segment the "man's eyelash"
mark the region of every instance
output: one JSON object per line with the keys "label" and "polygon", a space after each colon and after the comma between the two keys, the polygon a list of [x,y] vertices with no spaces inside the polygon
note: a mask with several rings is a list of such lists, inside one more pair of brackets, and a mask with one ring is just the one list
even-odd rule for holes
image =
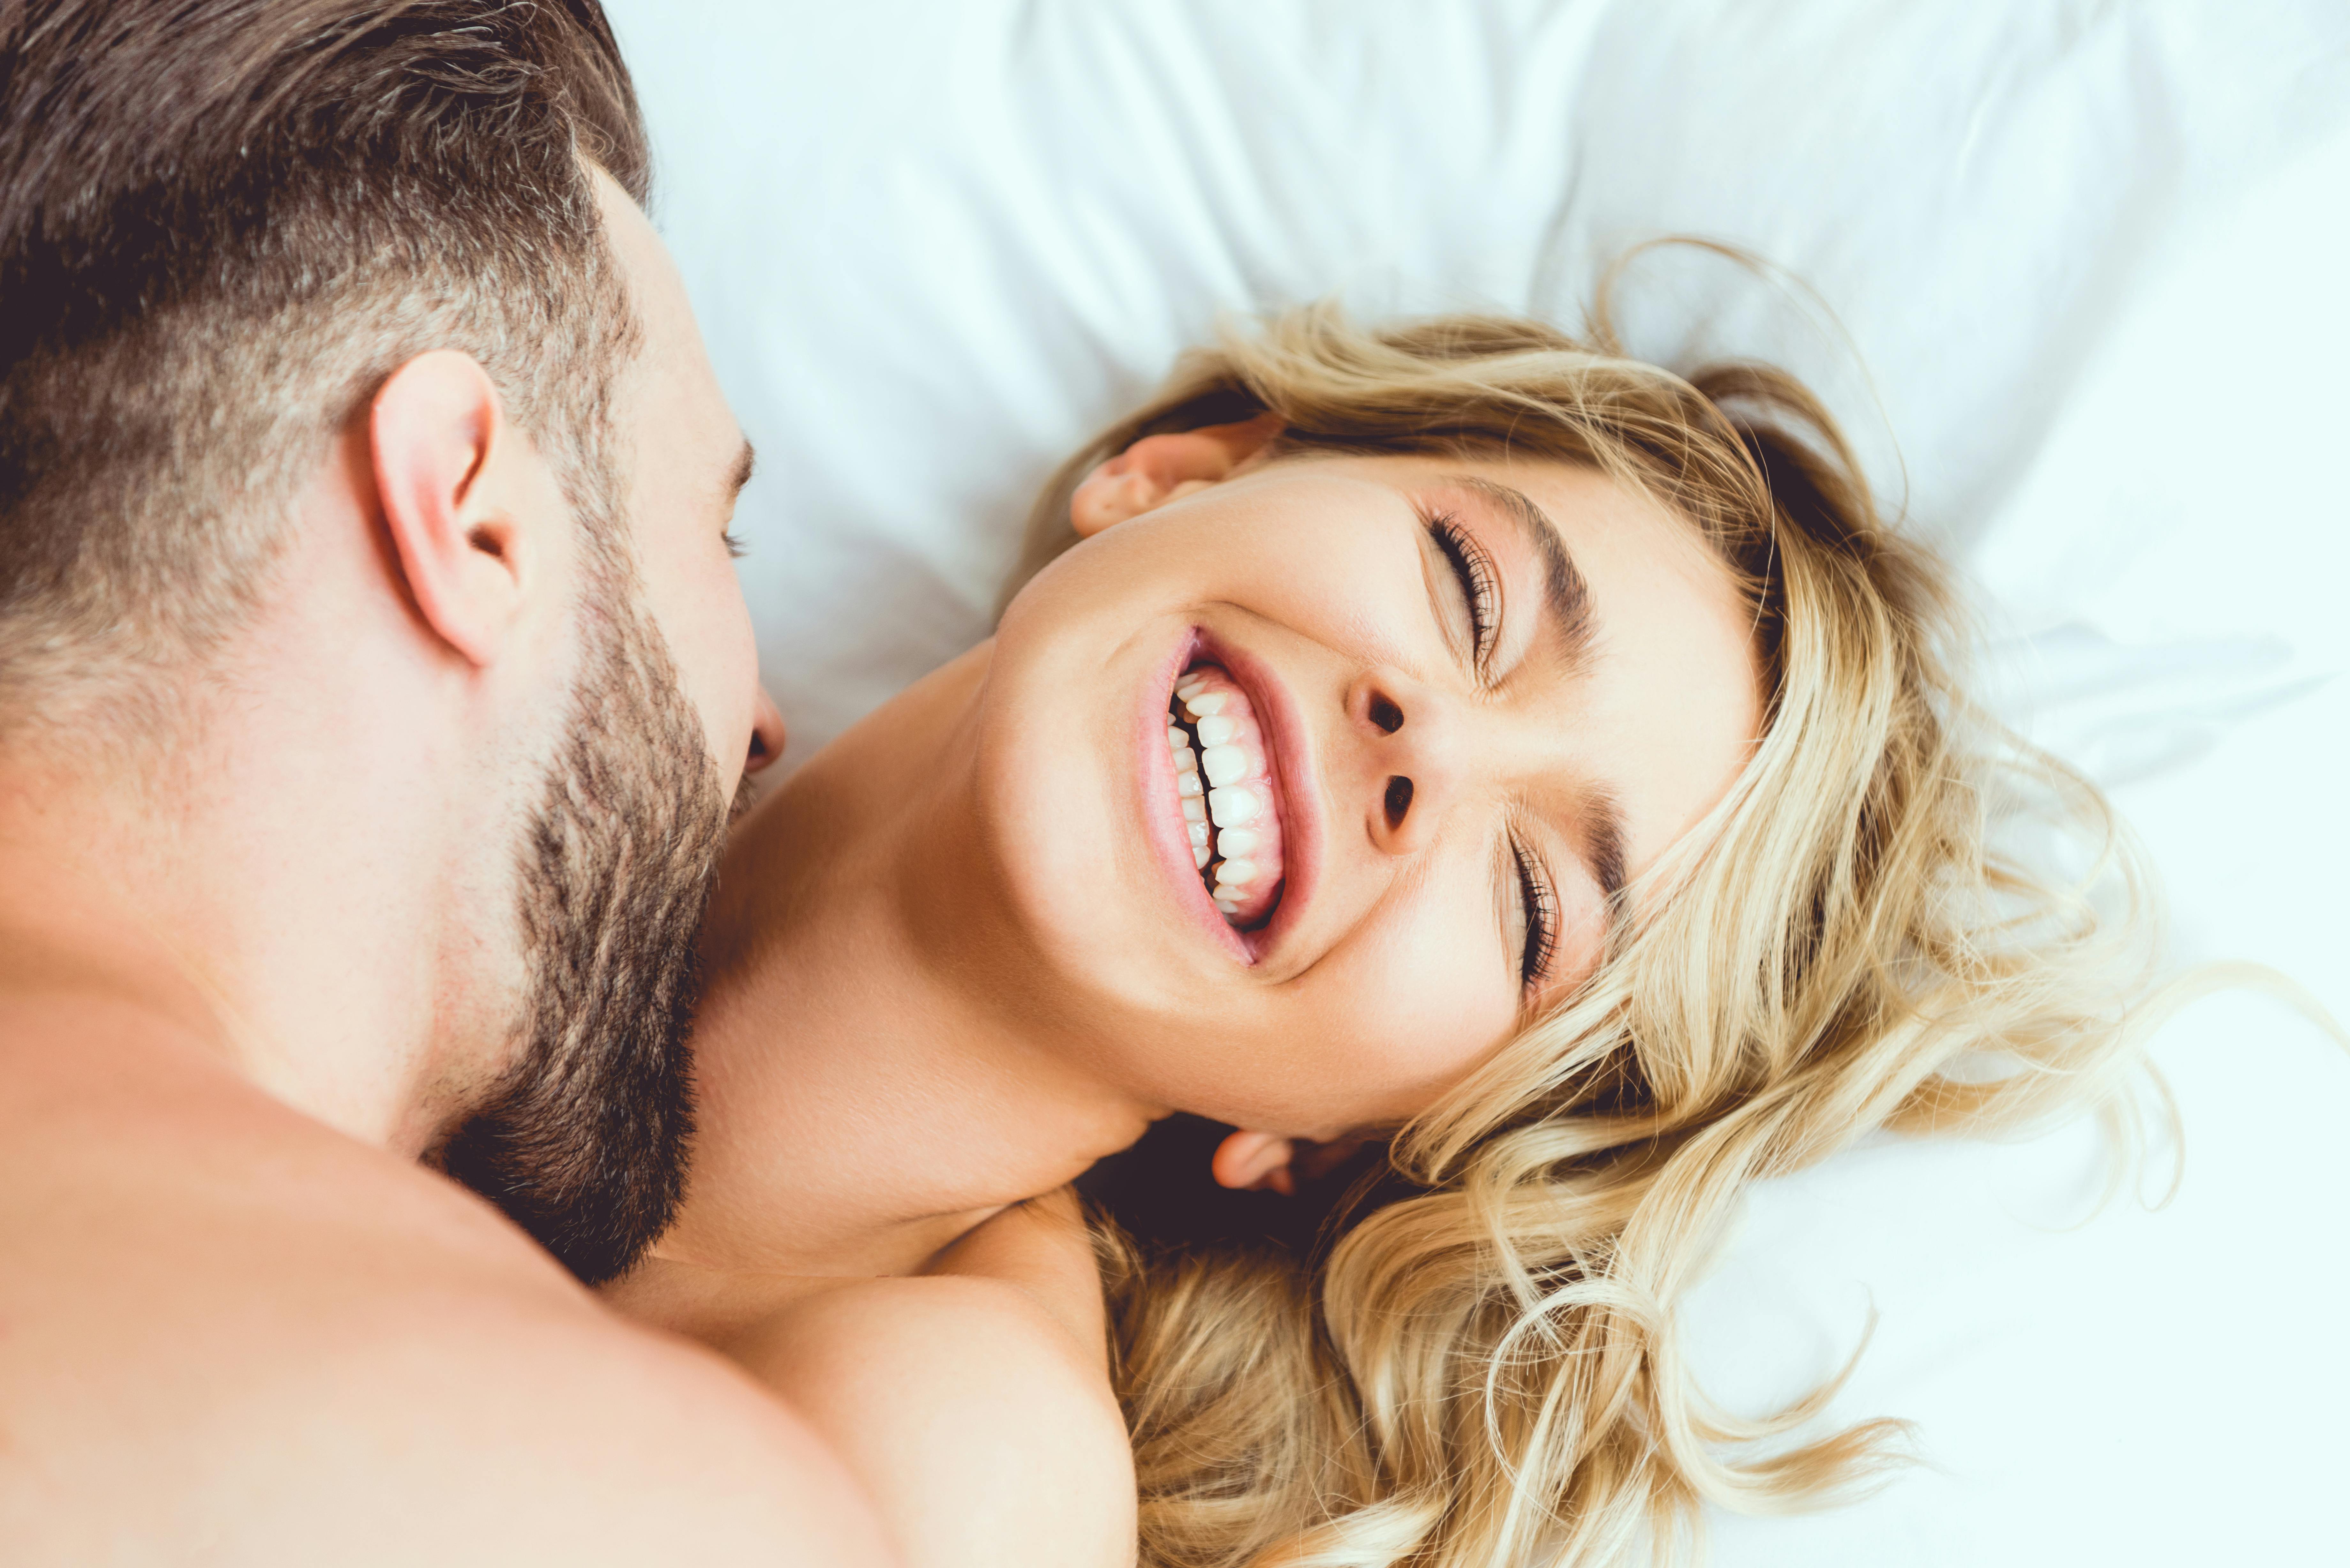
{"label": "man's eyelash", "polygon": [[1474,538],[1461,528],[1451,514],[1439,514],[1429,520],[1428,528],[1460,581],[1470,611],[1474,642],[1473,663],[1481,674],[1487,669],[1496,635],[1500,598],[1498,578],[1491,558]]}
{"label": "man's eyelash", "polygon": [[1558,922],[1555,897],[1548,883],[1536,875],[1524,849],[1513,841],[1512,846],[1527,926],[1521,958],[1521,986],[1531,991],[1547,977],[1556,947]]}
{"label": "man's eyelash", "polygon": [[730,530],[723,534],[723,538],[730,557],[739,559],[747,554],[748,545],[743,538]]}

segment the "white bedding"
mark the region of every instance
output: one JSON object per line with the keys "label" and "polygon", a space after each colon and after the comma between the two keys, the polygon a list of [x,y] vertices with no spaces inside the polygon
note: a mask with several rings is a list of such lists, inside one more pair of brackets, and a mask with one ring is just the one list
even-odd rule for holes
{"label": "white bedding", "polygon": [[[981,637],[1035,486],[1076,441],[1142,393],[1219,316],[1342,292],[1361,312],[1485,305],[1576,319],[1599,266],[1641,238],[1691,232],[1745,244],[1814,288],[1825,312],[1719,265],[1661,257],[1636,272],[1627,314],[1635,348],[1671,362],[1708,349],[1776,357],[1828,391],[1912,524],[1950,543],[1983,588],[2007,711],[2105,781],[2154,845],[2169,883],[2179,960],[2244,956],[2280,964],[2350,1018],[2350,834],[2342,811],[2350,755],[2350,8],[2337,0],[2019,0],[1207,3],[612,0],[658,145],[657,208],[762,467],[740,513],[765,670],[802,755],[902,684]],[[2337,1527],[2350,1448],[2343,1241],[2350,1224],[2350,1058],[2280,1007],[2240,995],[2199,1004],[2158,1043],[2186,1115],[2186,1179],[2167,1210],[2119,1204],[2074,1231],[2092,1152],[2085,1131],[2021,1146],[1879,1144],[1759,1192],[1730,1255],[1690,1306],[1704,1376],[1731,1407],[1757,1410],[1836,1365],[1875,1302],[1880,1326],[1838,1412],[1911,1416],[1931,1461],[1853,1509],[1800,1520],[1717,1520],[1718,1561],[1730,1564],[2350,1562]]]}

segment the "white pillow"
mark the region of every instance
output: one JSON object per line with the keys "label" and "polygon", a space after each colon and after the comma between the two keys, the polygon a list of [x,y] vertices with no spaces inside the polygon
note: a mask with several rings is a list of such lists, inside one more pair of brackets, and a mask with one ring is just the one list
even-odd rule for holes
{"label": "white pillow", "polygon": [[2350,22],[2332,0],[2288,5],[1707,4],[1114,3],[621,4],[612,7],[652,123],[660,166],[656,208],[702,312],[721,375],[766,461],[742,514],[768,674],[803,747],[818,743],[887,694],[980,637],[1035,485],[1082,436],[1133,402],[1221,316],[1342,292],[1364,311],[1484,305],[1577,317],[1599,266],[1644,237],[1694,232],[1744,244],[1818,289],[1852,337],[1886,410],[1877,420],[1844,353],[1778,296],[1723,265],[1661,265],[1631,311],[1636,348],[1669,359],[1695,344],[1789,359],[1834,391],[1898,493],[1880,428],[1898,433],[1914,514],[1928,525],[1979,545],[2124,309],[2181,238],[2209,224],[2249,182],[2345,118]]}

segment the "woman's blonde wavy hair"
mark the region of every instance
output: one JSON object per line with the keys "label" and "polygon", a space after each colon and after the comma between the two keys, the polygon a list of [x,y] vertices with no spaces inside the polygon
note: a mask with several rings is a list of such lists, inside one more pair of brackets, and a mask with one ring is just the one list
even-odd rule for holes
{"label": "woman's blonde wavy hair", "polygon": [[[1673,1558],[1696,1538],[1701,1500],[1751,1512],[1820,1505],[1899,1459],[1902,1427],[1886,1419],[1799,1441],[1837,1383],[1763,1420],[1734,1418],[1694,1387],[1675,1314],[1751,1181],[1810,1166],[1869,1132],[2007,1128],[2083,1105],[2122,1114],[2152,945],[2139,857],[2092,785],[1991,721],[1961,689],[1962,626],[1947,572],[1918,542],[1889,528],[1827,410],[1791,376],[1757,363],[1720,363],[1681,377],[1623,354],[1602,303],[1586,340],[1535,321],[1460,315],[1367,331],[1327,305],[1289,312],[1185,358],[1158,397],[1069,460],[1039,501],[1019,581],[1069,545],[1069,495],[1091,466],[1148,434],[1279,414],[1275,462],[1330,453],[1434,452],[1581,463],[1669,504],[1710,543],[1751,600],[1768,699],[1765,733],[1730,795],[1633,892],[1630,928],[1576,995],[1524,1025],[1453,1091],[1391,1138],[1386,1172],[1335,1217],[1315,1255],[1137,1245],[1103,1220],[1117,1376],[1138,1462],[1143,1562],[1156,1568],[1435,1567]],[[2019,808],[2086,846],[2079,879],[2041,876],[1994,848],[1993,829]]]}

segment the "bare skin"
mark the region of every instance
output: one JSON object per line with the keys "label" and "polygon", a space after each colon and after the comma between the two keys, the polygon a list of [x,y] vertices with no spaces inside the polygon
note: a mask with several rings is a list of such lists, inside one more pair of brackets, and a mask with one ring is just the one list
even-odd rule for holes
{"label": "bare skin", "polygon": [[[1149,438],[1095,472],[1072,505],[1082,544],[1021,593],[993,641],[932,673],[810,761],[738,830],[709,933],[715,971],[698,1036],[703,1127],[685,1212],[639,1270],[608,1289],[619,1305],[734,1355],[806,1413],[871,1490],[908,1563],[1114,1566],[1134,1555],[1134,1474],[1107,1378],[1098,1275],[1066,1184],[1175,1110],[1233,1124],[1213,1171],[1229,1187],[1284,1186],[1321,1152],[1399,1124],[1476,1068],[1523,1017],[1571,991],[1599,960],[1611,879],[1640,880],[1721,801],[1750,753],[1762,717],[1745,610],[1688,524],[1592,472],[1548,462],[1397,457],[1261,460],[1270,429],[1253,424]],[[1249,675],[1256,706],[1287,712],[1282,775],[1294,903],[1247,942],[1216,921],[1188,856],[1156,852],[1152,813],[1175,808],[1175,784],[1154,794],[1170,686],[1201,633]],[[1537,527],[1565,547],[1587,592],[1588,624],[1566,636]],[[1437,543],[1439,519],[1463,531],[1491,573],[1481,606]],[[1514,847],[1532,863],[1550,938],[1537,965]],[[1620,864],[1593,852],[1600,817],[1612,818]]]}
{"label": "bare skin", "polygon": [[[508,1066],[522,960],[515,912],[515,830],[553,746],[581,649],[579,541],[551,472],[471,358],[443,351],[411,361],[354,418],[298,500],[299,532],[256,624],[175,697],[181,720],[167,739],[34,728],[0,753],[0,1534],[11,1563],[884,1563],[889,1554],[854,1482],[804,1422],[710,1350],[619,1321],[491,1207],[415,1163],[438,1133]],[[680,286],[642,213],[598,175],[606,221],[648,331],[618,406],[636,438],[630,507],[645,600],[705,728],[713,787],[731,792],[747,757],[780,750],[723,538],[743,443],[709,371]]]}

